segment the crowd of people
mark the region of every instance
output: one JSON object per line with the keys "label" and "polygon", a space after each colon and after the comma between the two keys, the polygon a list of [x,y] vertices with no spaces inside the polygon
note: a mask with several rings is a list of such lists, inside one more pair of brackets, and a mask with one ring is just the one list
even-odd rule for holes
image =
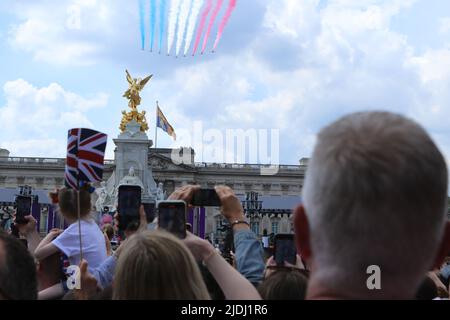
{"label": "crowd of people", "polygon": [[[36,220],[29,214],[26,224],[16,224],[19,234],[28,241],[26,246],[14,236],[0,231],[0,299],[118,299],[259,300],[352,299],[448,299],[450,272],[450,223],[448,219],[448,173],[445,159],[426,131],[412,120],[390,112],[360,112],[343,117],[320,131],[306,174],[302,192],[302,201],[294,210],[295,241],[298,255],[295,264],[285,262],[281,265],[265,254],[262,244],[246,223],[242,205],[231,188],[224,186],[214,187],[221,202],[221,212],[232,228],[234,246],[233,261],[229,263],[212,243],[189,232],[184,240],[153,226],[155,221],[148,221],[143,206],[140,211],[140,222],[135,228],[127,230],[126,237],[117,247],[110,244],[116,236],[119,219],[100,228],[91,217],[91,195],[86,189],[79,190],[79,200],[75,190],[65,188],[52,195],[59,212],[70,225],[65,230],[53,229],[42,239],[37,231]],[[189,185],[177,189],[169,196],[169,200],[184,200],[188,205],[199,186]],[[80,266],[76,277],[66,271],[68,266]],[[370,285],[376,275],[378,285]],[[375,266],[376,273],[369,272]]]}

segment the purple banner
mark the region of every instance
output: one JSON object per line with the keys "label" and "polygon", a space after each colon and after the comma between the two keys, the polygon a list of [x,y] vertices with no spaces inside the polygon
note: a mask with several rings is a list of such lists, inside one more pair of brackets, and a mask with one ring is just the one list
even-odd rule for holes
{"label": "purple banner", "polygon": [[37,202],[39,201],[33,201],[32,203],[31,212],[32,216],[37,220],[37,226],[39,229],[41,217],[41,205]]}
{"label": "purple banner", "polygon": [[199,208],[190,208],[188,211],[187,222],[191,224],[192,226],[192,233],[204,239],[205,237],[206,215],[206,209],[203,207]]}
{"label": "purple banner", "polygon": [[49,206],[48,216],[47,221],[47,232],[51,230],[53,228],[54,224],[54,214],[55,214],[53,206]]}
{"label": "purple banner", "polygon": [[202,207],[203,208],[199,208],[199,212],[198,227],[198,236],[204,239],[205,238],[205,234],[206,216],[206,208]]}

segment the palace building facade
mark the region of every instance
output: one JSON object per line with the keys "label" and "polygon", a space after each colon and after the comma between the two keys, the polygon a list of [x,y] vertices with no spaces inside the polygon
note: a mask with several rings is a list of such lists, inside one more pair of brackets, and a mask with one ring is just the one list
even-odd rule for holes
{"label": "palace building facade", "polygon": [[[201,163],[195,162],[195,153],[191,148],[192,164],[175,164],[171,159],[172,149],[148,148],[148,167],[151,171],[156,184],[161,185],[167,196],[178,187],[188,184],[198,184],[205,188],[212,188],[216,185],[227,185],[232,188],[242,201],[253,231],[259,235],[267,234],[288,233],[292,232],[291,210],[302,201],[300,197],[307,165],[308,159],[301,159],[299,165],[280,165],[276,174],[272,175],[261,175],[261,165],[216,163]],[[45,194],[49,191],[64,186],[64,178],[65,158],[11,157],[6,150],[0,150],[0,203],[7,204],[13,202],[14,191],[20,186],[31,186],[36,194],[39,194],[39,201],[42,205],[42,215],[47,215],[49,200]],[[204,235],[219,237],[223,219],[218,208],[205,208],[206,217],[204,225]],[[115,169],[116,165],[115,160],[105,160],[104,181],[108,181]],[[49,217],[45,216],[40,220],[41,231],[48,224],[44,220]],[[248,198],[251,191],[253,198],[256,193],[257,200]],[[94,204],[97,196],[94,192]]]}

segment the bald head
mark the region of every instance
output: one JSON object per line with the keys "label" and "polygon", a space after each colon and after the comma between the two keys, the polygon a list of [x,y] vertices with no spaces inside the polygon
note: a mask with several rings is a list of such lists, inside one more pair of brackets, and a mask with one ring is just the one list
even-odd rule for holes
{"label": "bald head", "polygon": [[309,225],[311,248],[314,262],[318,267],[318,277],[335,280],[329,285],[350,287],[356,291],[366,292],[367,267],[374,264],[380,267],[385,287],[397,288],[405,284],[412,287],[411,292],[418,286],[425,272],[431,267],[443,235],[447,205],[447,170],[444,158],[425,130],[416,123],[402,116],[385,112],[363,112],[349,115],[333,123],[321,131],[307,172],[303,191],[304,205]]}

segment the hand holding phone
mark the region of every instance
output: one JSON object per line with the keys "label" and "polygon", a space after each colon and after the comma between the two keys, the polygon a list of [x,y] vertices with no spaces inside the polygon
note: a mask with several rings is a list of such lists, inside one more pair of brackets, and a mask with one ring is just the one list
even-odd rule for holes
{"label": "hand holding phone", "polygon": [[295,266],[297,257],[297,252],[296,248],[293,234],[275,234],[274,257],[275,261],[278,266],[283,266],[286,262]]}
{"label": "hand holding phone", "polygon": [[193,206],[204,207],[209,207],[207,206],[215,207],[219,207],[222,205],[220,200],[215,189],[199,189],[194,192],[191,203]]}
{"label": "hand holding phone", "polygon": [[118,210],[120,217],[119,228],[119,232],[126,230],[129,224],[133,222],[139,222],[139,210],[141,203],[141,187],[132,185],[124,185],[119,187],[118,194]]}
{"label": "hand holding phone", "polygon": [[31,214],[31,210],[32,198],[28,196],[22,196],[20,195],[16,197],[16,213],[15,222],[18,224],[25,224],[28,222],[25,218],[25,216],[27,216]]}
{"label": "hand holding phone", "polygon": [[161,201],[157,202],[158,222],[158,227],[167,231],[182,239],[186,238],[186,203],[181,200],[169,200],[165,201]]}

